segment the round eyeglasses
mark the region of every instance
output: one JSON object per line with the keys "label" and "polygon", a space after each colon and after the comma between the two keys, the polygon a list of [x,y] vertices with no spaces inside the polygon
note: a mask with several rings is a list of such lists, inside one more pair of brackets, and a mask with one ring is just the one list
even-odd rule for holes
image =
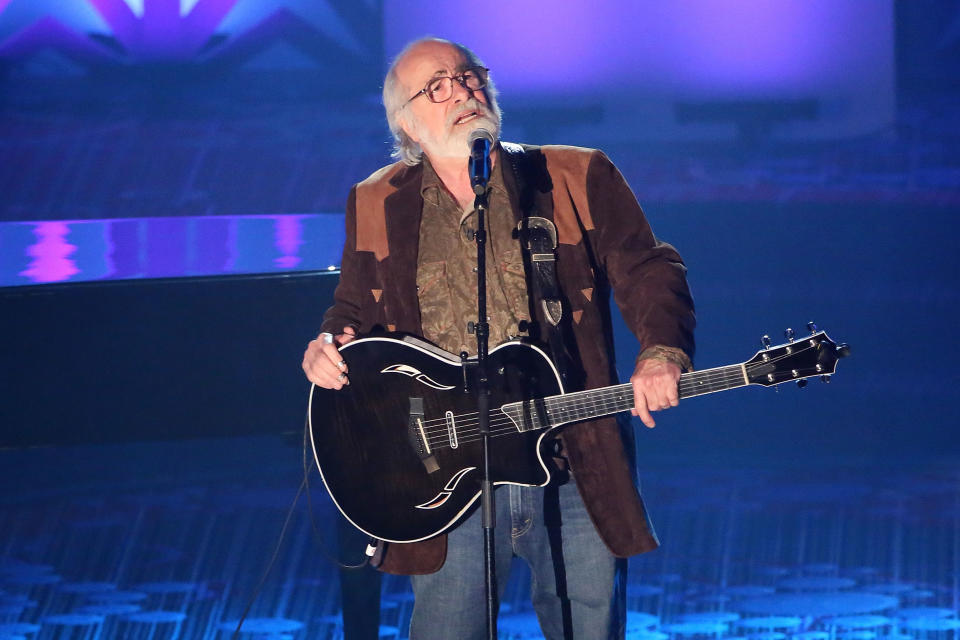
{"label": "round eyeglasses", "polygon": [[482,67],[472,67],[454,76],[437,76],[430,79],[421,91],[412,96],[404,105],[408,104],[421,95],[425,95],[432,103],[441,103],[450,99],[453,94],[453,81],[456,80],[462,87],[471,92],[483,89],[487,85],[489,69]]}

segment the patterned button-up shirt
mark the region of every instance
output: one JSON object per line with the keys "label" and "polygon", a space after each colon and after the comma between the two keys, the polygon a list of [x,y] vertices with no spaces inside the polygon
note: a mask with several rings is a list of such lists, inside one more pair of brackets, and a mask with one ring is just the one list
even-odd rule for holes
{"label": "patterned button-up shirt", "polygon": [[[477,276],[476,269],[477,247],[474,236],[477,226],[476,210],[463,211],[424,156],[421,188],[423,207],[420,227],[417,272],[418,294],[424,337],[449,352],[476,354],[476,336],[468,332],[468,324],[477,320]],[[520,243],[516,236],[513,210],[503,180],[503,162],[501,157],[491,172],[486,220],[487,312],[490,329],[488,344],[490,348],[525,333],[525,326],[530,317],[528,298]]]}

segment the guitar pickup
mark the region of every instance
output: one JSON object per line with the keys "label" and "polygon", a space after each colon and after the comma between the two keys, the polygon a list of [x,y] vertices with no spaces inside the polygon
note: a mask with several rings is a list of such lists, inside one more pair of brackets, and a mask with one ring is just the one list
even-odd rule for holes
{"label": "guitar pickup", "polygon": [[408,421],[408,440],[429,474],[440,468],[431,450],[424,424],[423,398],[410,397],[410,409]]}

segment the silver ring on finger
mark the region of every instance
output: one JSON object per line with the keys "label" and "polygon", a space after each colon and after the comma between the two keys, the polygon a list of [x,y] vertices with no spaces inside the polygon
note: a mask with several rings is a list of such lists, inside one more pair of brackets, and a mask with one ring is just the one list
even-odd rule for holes
{"label": "silver ring on finger", "polygon": [[333,344],[334,340],[333,334],[326,332],[320,334],[321,339],[324,344]]}

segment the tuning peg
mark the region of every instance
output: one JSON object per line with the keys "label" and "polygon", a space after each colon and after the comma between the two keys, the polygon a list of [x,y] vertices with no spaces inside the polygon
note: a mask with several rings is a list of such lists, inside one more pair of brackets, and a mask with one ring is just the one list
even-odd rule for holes
{"label": "tuning peg", "polygon": [[789,342],[793,342],[794,340],[795,333],[793,329],[791,328],[787,328],[784,332],[785,337],[786,337]]}
{"label": "tuning peg", "polygon": [[851,348],[849,344],[845,343],[840,343],[837,347],[836,351],[839,358],[843,358],[848,356],[851,352]]}
{"label": "tuning peg", "polygon": [[805,379],[801,379],[796,382],[798,388],[803,388],[807,386],[807,382],[809,382]]}
{"label": "tuning peg", "polygon": [[830,383],[831,381],[831,375],[829,374],[825,374],[820,376],[821,381],[825,383]]}
{"label": "tuning peg", "polygon": [[770,335],[763,335],[761,339],[762,344],[765,349],[769,349],[771,344],[771,340],[769,336]]}
{"label": "tuning peg", "polygon": [[809,321],[806,326],[812,335],[817,333],[818,329],[817,325],[812,321]]}

